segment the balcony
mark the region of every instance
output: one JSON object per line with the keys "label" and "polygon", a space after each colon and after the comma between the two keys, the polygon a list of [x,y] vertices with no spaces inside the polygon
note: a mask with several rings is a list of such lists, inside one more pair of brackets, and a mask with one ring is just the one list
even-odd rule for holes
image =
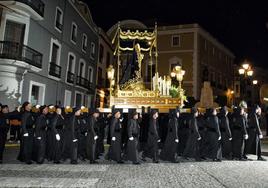
{"label": "balcony", "polygon": [[95,89],[95,87],[93,83],[89,82],[90,81],[80,76],[77,76],[76,84],[81,87],[82,87],[91,91],[94,91]]}
{"label": "balcony", "polygon": [[61,66],[60,66],[53,62],[50,63],[49,71],[49,75],[59,78],[61,78]]}
{"label": "balcony", "polygon": [[23,61],[29,64],[38,68],[42,68],[42,59],[43,55],[39,52],[25,45],[14,42],[6,41],[0,41],[0,58],[3,58],[16,60]]}
{"label": "balcony", "polygon": [[67,73],[67,82],[73,84],[74,83],[75,75],[75,74],[69,71]]}
{"label": "balcony", "polygon": [[6,6],[9,8],[13,9],[17,9],[27,13],[33,18],[37,20],[42,20],[44,16],[44,13],[45,5],[42,0],[0,0],[1,4]]}

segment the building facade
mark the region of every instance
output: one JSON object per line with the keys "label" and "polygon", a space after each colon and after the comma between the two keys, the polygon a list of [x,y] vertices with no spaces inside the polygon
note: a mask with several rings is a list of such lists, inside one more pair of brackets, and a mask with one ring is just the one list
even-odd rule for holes
{"label": "building facade", "polygon": [[0,15],[1,19],[0,32],[0,101],[8,105],[12,108],[25,101],[28,101],[34,104],[51,104],[76,106],[85,105],[90,107],[94,104],[96,76],[96,70],[98,59],[98,46],[99,40],[98,29],[94,23],[87,5],[76,0],[45,0],[25,1],[21,0],[13,1],[5,0],[7,1],[0,1]]}
{"label": "building facade", "polygon": [[107,107],[107,100],[109,92],[108,92],[107,88],[109,88],[109,81],[107,78],[107,69],[109,65],[113,63],[113,50],[112,46],[111,41],[105,32],[100,28],[99,29],[99,55],[97,67],[97,75],[96,84],[97,88],[96,92],[96,107]]}

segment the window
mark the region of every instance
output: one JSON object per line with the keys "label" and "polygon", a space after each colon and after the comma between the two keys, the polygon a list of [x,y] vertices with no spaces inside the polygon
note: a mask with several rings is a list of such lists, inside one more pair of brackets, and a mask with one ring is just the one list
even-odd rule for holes
{"label": "window", "polygon": [[204,46],[206,52],[207,50],[207,41],[205,40],[204,44],[205,48]]}
{"label": "window", "polygon": [[82,50],[85,52],[86,52],[87,46],[87,35],[85,34],[83,34],[82,46]]}
{"label": "window", "polygon": [[71,91],[67,90],[65,90],[65,95],[64,106],[71,106],[71,101],[72,95]]}
{"label": "window", "polygon": [[103,82],[102,75],[102,68],[100,67],[98,67],[98,82],[99,86],[102,86]]}
{"label": "window", "polygon": [[102,63],[103,62],[104,48],[102,44],[100,44],[99,55],[99,62]]}
{"label": "window", "polygon": [[214,57],[215,54],[215,48],[213,46],[212,51]]}
{"label": "window", "polygon": [[59,55],[59,46],[57,44],[53,43],[52,46],[52,47],[51,62],[57,64],[59,63],[58,59]]}
{"label": "window", "polygon": [[85,62],[82,60],[80,60],[79,66],[79,70],[78,74],[79,76],[84,78],[85,74]]}
{"label": "window", "polygon": [[44,104],[45,89],[46,85],[45,84],[37,83],[39,82],[30,81],[30,85],[29,100],[33,105],[37,105],[37,104],[41,105]]}
{"label": "window", "polygon": [[178,35],[174,35],[176,36],[172,36],[172,45],[173,47],[177,47],[180,46],[180,36]]}
{"label": "window", "polygon": [[108,68],[110,64],[110,54],[111,53],[107,52],[106,59],[106,67]]}
{"label": "window", "polygon": [[73,21],[72,25],[71,34],[71,41],[75,43],[76,43],[77,39],[77,26]]}
{"label": "window", "polygon": [[93,69],[90,67],[89,66],[88,73],[88,79],[90,83],[92,83]]}
{"label": "window", "polygon": [[82,94],[77,92],[76,91],[75,102],[75,106],[81,106],[82,104]]}
{"label": "window", "polygon": [[75,79],[75,55],[73,53],[69,53],[68,59],[67,70],[67,74],[66,79],[67,77],[66,81],[69,83],[73,84]]}
{"label": "window", "polygon": [[63,28],[63,14],[62,10],[58,7],[56,7],[56,11],[55,22],[55,28],[59,31],[61,32]]}
{"label": "window", "polygon": [[5,33],[4,40],[7,41],[17,42],[18,43],[23,44],[24,40],[25,30],[25,24],[22,24],[18,23],[8,20],[7,19],[5,29]]}
{"label": "window", "polygon": [[73,54],[69,54],[68,63],[68,71],[74,73],[75,63],[75,56]]}
{"label": "window", "polygon": [[95,53],[95,43],[91,42],[91,48],[90,57],[94,59]]}

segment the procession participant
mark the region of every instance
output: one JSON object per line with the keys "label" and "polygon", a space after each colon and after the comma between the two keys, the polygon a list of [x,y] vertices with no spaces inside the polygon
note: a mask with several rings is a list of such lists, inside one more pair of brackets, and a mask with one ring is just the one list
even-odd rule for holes
{"label": "procession participant", "polygon": [[46,132],[47,126],[48,124],[46,114],[47,116],[48,111],[48,107],[46,105],[39,107],[41,113],[37,118],[35,125],[35,137],[36,145],[35,149],[37,150],[36,153],[36,161],[38,164],[42,164],[44,162],[46,149]]}
{"label": "procession participant", "polygon": [[99,163],[96,160],[96,142],[98,138],[97,131],[98,133],[98,125],[97,123],[100,111],[96,109],[94,109],[90,112],[92,113],[89,117],[87,121],[87,129],[88,133],[87,140],[87,155],[89,159],[91,164]]}
{"label": "procession participant", "polygon": [[208,143],[207,146],[208,146],[205,155],[206,153],[206,157],[213,159],[213,161],[221,161],[222,157],[220,141],[221,141],[221,134],[219,126],[219,120],[218,122],[217,112],[215,108],[212,108],[208,110],[208,112],[206,120],[207,124],[206,123],[207,129],[207,135],[206,133]]}
{"label": "procession participant", "polygon": [[231,159],[232,157],[232,135],[229,123],[228,112],[228,110],[226,106],[222,107],[220,110],[219,116],[218,114],[220,129],[222,138],[221,141],[222,150],[222,154],[224,158]]}
{"label": "procession participant", "polygon": [[258,105],[254,105],[251,112],[248,117],[248,132],[249,138],[246,143],[246,149],[245,153],[248,154],[252,154],[257,155],[257,160],[265,161],[265,160],[261,155],[261,143],[260,141],[263,137],[262,132],[260,128],[260,123],[261,109]]}
{"label": "procession participant", "polygon": [[59,164],[62,156],[63,148],[63,147],[65,143],[66,138],[64,138],[64,137],[65,119],[62,114],[62,108],[58,107],[56,107],[56,113],[52,121],[52,128],[54,135],[55,138],[52,151],[53,151],[53,155],[54,153],[52,160],[53,160],[55,164]]}
{"label": "procession participant", "polygon": [[5,143],[7,138],[7,134],[9,129],[9,121],[8,116],[5,115],[8,114],[9,110],[7,105],[1,105],[0,116],[0,163],[1,165],[3,161],[3,154],[5,147]]}
{"label": "procession participant", "polygon": [[139,154],[138,150],[139,138],[140,131],[139,122],[138,123],[139,116],[137,112],[135,111],[133,111],[130,115],[127,126],[128,137],[127,150],[127,159],[131,161],[132,161],[133,164],[138,165],[140,164],[139,159]]}
{"label": "procession participant", "polygon": [[80,122],[79,130],[78,147],[78,158],[84,162],[87,156],[86,151],[89,146],[87,142],[88,132],[88,108],[87,108],[83,106],[81,108],[81,114],[78,118]]}
{"label": "procession participant", "polygon": [[187,142],[189,135],[189,119],[190,117],[188,113],[180,113],[180,117],[176,118],[178,119],[178,136],[179,140],[178,147],[178,156],[182,156],[184,151],[186,147]]}
{"label": "procession participant", "polygon": [[105,132],[107,123],[106,122],[105,118],[104,113],[98,113],[100,114],[97,122],[97,130],[96,128],[97,132],[96,131],[98,138],[96,141],[96,159],[99,159],[100,155],[104,154],[104,146]]}
{"label": "procession participant", "polygon": [[122,146],[121,133],[122,135],[122,126],[120,121],[121,113],[119,109],[115,109],[113,113],[113,118],[111,122],[110,128],[111,142],[111,147],[110,145],[108,156],[109,154],[109,159],[116,161],[118,163],[124,163],[122,160],[121,156]]}
{"label": "procession participant", "polygon": [[143,161],[146,161],[145,157],[151,158],[152,159],[154,163],[159,163],[158,157],[158,145],[160,142],[159,131],[158,116],[158,111],[154,109],[155,110],[151,110],[151,116],[149,121],[148,136],[146,147],[146,148],[142,155]]}
{"label": "procession participant", "polygon": [[188,156],[190,158],[195,158],[196,161],[200,161],[200,148],[199,148],[201,137],[198,128],[197,122],[198,112],[197,108],[193,107],[192,109],[191,107],[191,116],[189,120],[189,129],[190,131],[186,146],[185,151],[184,149],[183,158],[184,156],[187,160]]}
{"label": "procession participant", "polygon": [[53,146],[55,142],[55,138],[56,140],[53,130],[53,123],[52,123],[55,116],[55,112],[56,110],[55,106],[51,105],[49,105],[48,108],[49,113],[47,115],[48,126],[47,127],[47,133],[46,156],[48,161],[52,161],[53,159]]}
{"label": "procession participant", "polygon": [[63,144],[62,159],[64,162],[67,158],[71,158],[71,154],[73,143],[72,136],[73,138],[72,123],[73,115],[73,108],[69,107],[71,106],[66,106],[64,110],[64,124],[63,137],[64,141]]}
{"label": "procession participant", "polygon": [[232,118],[232,146],[233,158],[235,159],[244,160],[242,161],[247,160],[243,157],[244,151],[245,140],[249,139],[248,138],[248,135],[246,127],[246,121],[244,115],[244,108],[238,107],[237,109],[236,107],[234,114]]}
{"label": "procession participant", "polygon": [[10,141],[14,141],[18,143],[20,142],[20,137],[21,121],[21,114],[20,109],[21,107],[19,106],[17,107],[16,107],[14,111],[11,113],[13,114],[12,117],[9,118],[10,122]]}
{"label": "procession participant", "polygon": [[180,116],[180,112],[179,109],[172,109],[174,110],[170,110],[169,117],[167,133],[167,136],[165,141],[163,150],[161,152],[160,157],[163,161],[164,160],[172,162],[177,163],[175,154],[176,154],[177,149],[179,141],[178,134],[178,117]]}
{"label": "procession participant", "polygon": [[77,158],[78,160],[78,145],[79,133],[79,129],[81,125],[81,118],[80,120],[81,112],[81,108],[76,107],[76,108],[73,109],[74,114],[71,116],[70,121],[71,134],[71,138],[69,138],[71,141],[71,148],[70,154],[71,164],[76,164],[78,163]]}
{"label": "procession participant", "polygon": [[35,119],[32,113],[31,112],[32,105],[28,102],[24,102],[22,106],[22,133],[23,137],[22,138],[22,142],[20,146],[20,152],[18,157],[18,161],[19,160],[26,163],[27,164],[32,164],[32,159],[34,140],[34,129]]}

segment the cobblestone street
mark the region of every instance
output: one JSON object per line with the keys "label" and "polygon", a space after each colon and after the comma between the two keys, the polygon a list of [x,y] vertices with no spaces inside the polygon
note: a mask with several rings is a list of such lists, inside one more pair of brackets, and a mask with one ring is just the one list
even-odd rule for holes
{"label": "cobblestone street", "polygon": [[[267,171],[268,173],[268,162],[256,161],[256,156],[249,156],[253,161],[236,161],[210,162],[195,162],[189,161],[176,164],[170,163],[162,163],[156,164],[149,162],[144,163],[138,166],[130,164],[125,164],[121,165],[106,161],[101,161],[100,164],[92,165],[87,162],[81,162],[77,165],[71,165],[67,163],[56,165],[51,163],[47,163],[42,165],[25,165],[13,160],[6,160],[7,164],[0,165],[0,187],[114,187],[135,187],[139,188],[150,187],[203,187],[207,188],[212,187],[254,187],[259,188],[268,186]],[[6,158],[13,156],[15,160],[15,149],[8,148]]]}

